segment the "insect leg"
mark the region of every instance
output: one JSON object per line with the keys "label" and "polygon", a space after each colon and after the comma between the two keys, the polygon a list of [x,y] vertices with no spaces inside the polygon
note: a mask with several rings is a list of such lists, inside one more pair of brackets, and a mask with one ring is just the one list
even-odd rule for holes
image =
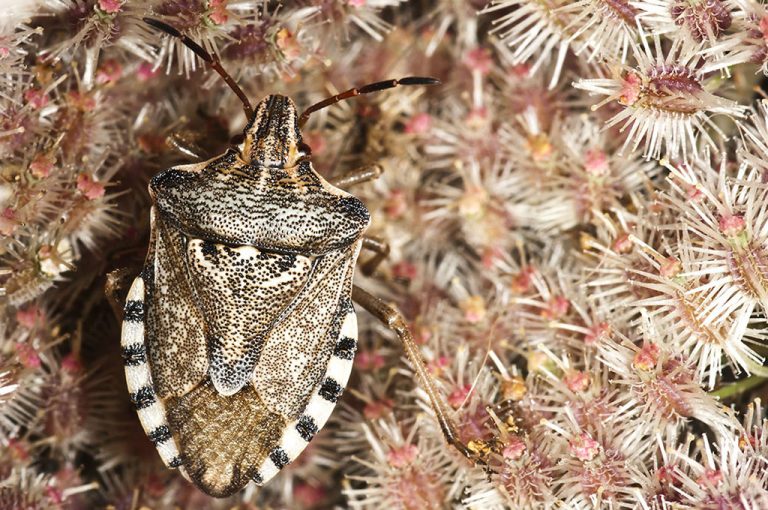
{"label": "insect leg", "polygon": [[406,354],[416,373],[419,383],[427,394],[445,439],[463,455],[474,462],[478,461],[477,456],[459,439],[455,424],[451,418],[449,408],[438,391],[434,380],[425,367],[425,363],[401,314],[391,306],[356,285],[353,285],[352,296],[353,300],[359,304],[375,317],[395,332],[402,343]]}
{"label": "insect leg", "polygon": [[135,272],[128,268],[119,268],[106,274],[106,281],[104,289],[104,293],[116,319],[122,322],[124,302],[118,295],[123,293],[123,289],[128,286],[129,279]]}
{"label": "insect leg", "polygon": [[179,133],[172,133],[171,135],[167,136],[165,142],[167,146],[193,159],[200,160],[203,158],[196,151],[201,150],[194,143],[189,140],[185,139],[184,135]]}
{"label": "insect leg", "polygon": [[381,238],[365,236],[362,241],[362,247],[375,253],[371,258],[362,264],[361,269],[364,275],[371,276],[383,261],[390,253],[390,247],[388,243]]}
{"label": "insect leg", "polygon": [[333,186],[345,189],[354,185],[374,180],[381,176],[383,172],[383,167],[377,163],[373,163],[356,168],[341,176],[330,180],[330,182]]}

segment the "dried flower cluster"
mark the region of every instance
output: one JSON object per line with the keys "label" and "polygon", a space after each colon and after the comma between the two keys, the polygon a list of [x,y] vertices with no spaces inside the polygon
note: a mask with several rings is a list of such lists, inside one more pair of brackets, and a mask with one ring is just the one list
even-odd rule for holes
{"label": "dried flower cluster", "polygon": [[[760,86],[768,72],[768,9],[756,0],[457,0],[150,0],[12,0],[0,12],[0,509],[162,508],[643,509],[768,509],[768,423],[765,418],[768,336],[768,109]],[[119,308],[104,295],[107,272],[120,269],[110,282],[119,302],[144,259],[148,236],[148,180],[163,168],[220,154],[246,122],[236,96],[190,50],[141,22],[145,15],[163,20],[217,55],[253,101],[280,92],[304,106],[354,85],[412,75],[439,77],[441,87],[406,87],[341,103],[314,115],[303,132],[318,171],[330,178],[374,162],[384,169],[380,179],[351,188],[373,212],[371,233],[391,244],[390,254],[372,277],[357,276],[357,282],[401,308],[458,424],[461,438],[485,463],[474,465],[446,446],[425,395],[392,335],[363,312],[355,373],[334,417],[302,456],[262,490],[251,486],[228,501],[212,500],[163,466],[128,403],[119,351]]]}

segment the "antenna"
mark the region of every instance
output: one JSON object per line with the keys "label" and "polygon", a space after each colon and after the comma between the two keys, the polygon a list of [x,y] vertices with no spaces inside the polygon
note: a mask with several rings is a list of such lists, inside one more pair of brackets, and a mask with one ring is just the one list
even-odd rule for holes
{"label": "antenna", "polygon": [[145,17],[142,20],[149,25],[173,37],[180,39],[182,43],[213,68],[223,79],[239,98],[243,104],[244,109],[247,119],[250,120],[253,116],[253,109],[247,97],[243,91],[221,65],[217,56],[211,54],[198,44],[187,36],[180,33],[177,29],[166,23],[156,19]]}
{"label": "antenna", "polygon": [[319,110],[344,100],[363,94],[367,94],[384,90],[396,87],[400,85],[406,86],[423,85],[434,85],[442,83],[438,79],[430,77],[407,77],[399,79],[394,79],[377,82],[350,89],[316,103],[307,108],[301,115],[299,119],[299,126],[303,127],[311,114]]}

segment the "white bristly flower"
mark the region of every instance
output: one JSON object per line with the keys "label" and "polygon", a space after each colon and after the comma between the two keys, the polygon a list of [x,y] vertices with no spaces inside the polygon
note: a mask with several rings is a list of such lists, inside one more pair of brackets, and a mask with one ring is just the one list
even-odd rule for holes
{"label": "white bristly flower", "polygon": [[649,159],[667,158],[688,160],[697,156],[702,145],[716,151],[720,148],[716,141],[726,140],[726,135],[710,118],[714,115],[722,115],[733,118],[744,117],[745,108],[732,101],[713,94],[709,77],[700,69],[707,63],[700,54],[685,50],[683,45],[678,39],[667,49],[663,49],[659,36],[651,36],[652,47],[644,37],[639,45],[634,45],[635,67],[613,68],[609,78],[579,80],[573,85],[592,94],[608,96],[591,108],[594,110],[608,104],[622,108],[605,123],[605,128],[619,127],[625,139],[622,149],[633,151],[642,146],[643,156]]}
{"label": "white bristly flower", "polygon": [[502,0],[493,3],[484,9],[480,14],[497,16],[497,13],[502,12],[492,22],[494,26],[492,33],[497,34],[508,47],[513,48],[513,64],[533,62],[530,71],[532,75],[549,63],[554,62],[549,87],[554,88],[558,81],[570,46],[571,34],[566,29],[571,19],[558,10],[569,3],[563,0],[546,0],[542,1],[520,0]]}

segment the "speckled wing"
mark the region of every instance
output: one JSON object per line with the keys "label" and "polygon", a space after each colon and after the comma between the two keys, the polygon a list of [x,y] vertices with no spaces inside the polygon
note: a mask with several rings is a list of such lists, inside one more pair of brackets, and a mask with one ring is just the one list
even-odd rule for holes
{"label": "speckled wing", "polygon": [[265,350],[254,372],[254,385],[266,408],[280,416],[286,422],[280,438],[258,468],[253,480],[260,485],[272,478],[284,467],[297,458],[329,418],[349,379],[357,346],[357,321],[351,298],[353,269],[361,245],[357,242],[336,256],[323,259],[327,264],[317,274],[323,274],[316,285],[309,285],[305,293],[297,299],[293,313],[275,327],[267,340]]}
{"label": "speckled wing", "polygon": [[266,337],[276,322],[290,310],[293,301],[307,284],[314,267],[314,262],[311,258],[299,255],[266,252],[252,246],[229,246],[199,239],[190,239],[187,245],[186,256],[188,272],[195,297],[195,302],[203,318],[208,354],[209,373],[214,387],[221,395],[233,395],[249,381],[255,365],[261,354]]}
{"label": "speckled wing", "polygon": [[230,396],[222,395],[209,379],[182,397],[167,399],[168,421],[175,435],[184,459],[184,468],[195,484],[207,493],[219,497],[227,496],[239,490],[251,480],[262,485],[298,456],[327,421],[349,377],[356,348],[357,324],[350,296],[354,264],[360,245],[359,241],[345,250],[330,253],[318,259],[305,285],[293,297],[268,334],[253,373],[252,382]]}
{"label": "speckled wing", "polygon": [[360,243],[356,243],[345,250],[331,252],[318,259],[316,268],[308,284],[296,297],[288,315],[274,326],[266,340],[264,349],[253,373],[254,385],[265,404],[272,410],[291,420],[296,418],[306,405],[313,389],[325,371],[338,337],[331,334],[342,297],[349,297],[351,290],[351,278]]}
{"label": "speckled wing", "polygon": [[208,372],[204,323],[186,272],[185,256],[186,240],[184,236],[152,209],[152,238],[148,263],[145,269],[147,303],[146,326],[147,350],[155,388],[160,398],[183,395],[202,381]]}

